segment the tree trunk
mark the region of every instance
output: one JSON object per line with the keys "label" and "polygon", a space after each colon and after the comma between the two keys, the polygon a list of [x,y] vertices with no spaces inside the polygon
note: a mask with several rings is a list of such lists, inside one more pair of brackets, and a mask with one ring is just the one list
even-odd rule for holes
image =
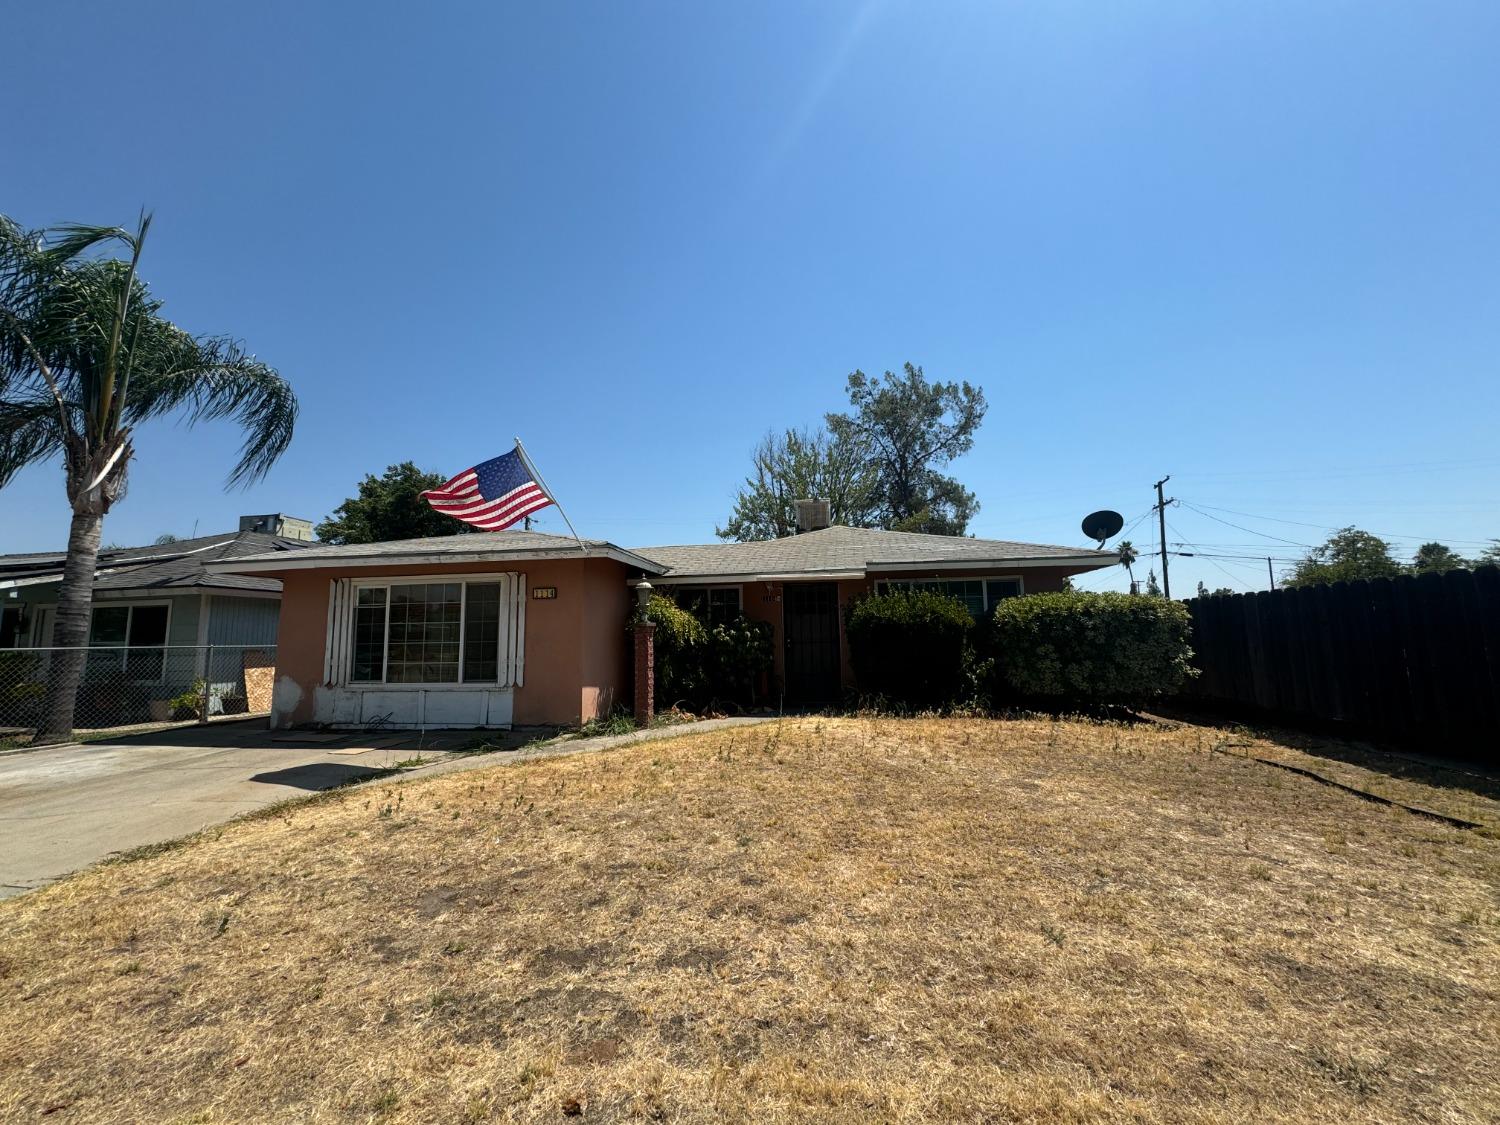
{"label": "tree trunk", "polygon": [[78,690],[82,677],[90,628],[93,583],[102,532],[102,513],[74,513],[71,522],[67,553],[54,621],[52,645],[61,650],[51,652],[42,717],[35,738],[35,744],[62,742],[71,738]]}
{"label": "tree trunk", "polygon": [[84,440],[71,436],[65,447],[67,493],[73,510],[68,547],[55,615],[46,692],[34,744],[59,743],[71,739],[79,687],[84,673],[91,622],[92,593],[101,539],[103,517],[124,491],[127,467],[132,453],[128,428],[115,433],[101,448],[92,451]]}

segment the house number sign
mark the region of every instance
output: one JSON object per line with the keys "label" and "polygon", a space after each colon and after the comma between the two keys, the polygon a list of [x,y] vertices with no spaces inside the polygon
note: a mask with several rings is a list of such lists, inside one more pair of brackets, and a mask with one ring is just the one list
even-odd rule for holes
{"label": "house number sign", "polygon": [[534,600],[555,600],[557,597],[557,587],[553,586],[545,587],[533,587],[531,595]]}

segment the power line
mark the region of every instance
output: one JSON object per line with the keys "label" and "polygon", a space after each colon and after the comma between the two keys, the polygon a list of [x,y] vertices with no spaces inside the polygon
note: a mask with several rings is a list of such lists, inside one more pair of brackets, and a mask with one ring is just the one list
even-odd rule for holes
{"label": "power line", "polygon": [[1310,549],[1312,545],[1275,536],[1260,532],[1255,529],[1236,524],[1213,515],[1183,500],[1182,505],[1197,513],[1226,526],[1281,543]]}
{"label": "power line", "polygon": [[[1203,503],[1202,507],[1248,518],[1296,526],[1308,527],[1324,531],[1336,531],[1341,529],[1335,526],[1265,516]],[[1440,536],[1399,534],[1382,531],[1374,531],[1370,533],[1393,539],[1406,539],[1430,541],[1446,540],[1451,543],[1460,543],[1470,545],[1485,545],[1493,541],[1489,539],[1481,540],[1471,540]],[[1250,531],[1254,534],[1262,534],[1249,529],[1241,529]]]}
{"label": "power line", "polygon": [[[1204,555],[1208,562],[1228,578],[1232,581],[1240,585],[1248,591],[1253,588],[1237,576],[1227,570],[1211,557]],[[1169,528],[1176,534],[1182,534],[1174,527]]]}

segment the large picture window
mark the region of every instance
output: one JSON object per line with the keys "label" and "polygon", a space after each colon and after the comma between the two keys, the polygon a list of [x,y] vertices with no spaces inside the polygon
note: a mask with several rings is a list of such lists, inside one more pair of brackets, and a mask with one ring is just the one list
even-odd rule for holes
{"label": "large picture window", "polygon": [[387,586],[360,586],[354,608],[350,682],[400,684],[496,684],[500,662],[501,589],[497,581],[394,583]]}
{"label": "large picture window", "polygon": [[924,580],[887,580],[877,583],[876,591],[882,593],[894,590],[927,590],[958,598],[963,601],[975,619],[984,617],[1004,598],[1018,596],[1023,592],[1020,578],[989,578],[985,579]]}

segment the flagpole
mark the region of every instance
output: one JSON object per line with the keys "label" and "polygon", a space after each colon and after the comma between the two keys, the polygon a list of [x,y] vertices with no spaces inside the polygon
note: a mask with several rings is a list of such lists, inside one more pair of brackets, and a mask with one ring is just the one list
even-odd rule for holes
{"label": "flagpole", "polygon": [[515,444],[519,456],[543,491],[558,509],[560,514],[582,550],[587,550],[587,546],[577,533],[558,500],[529,457],[519,437],[515,437]]}

